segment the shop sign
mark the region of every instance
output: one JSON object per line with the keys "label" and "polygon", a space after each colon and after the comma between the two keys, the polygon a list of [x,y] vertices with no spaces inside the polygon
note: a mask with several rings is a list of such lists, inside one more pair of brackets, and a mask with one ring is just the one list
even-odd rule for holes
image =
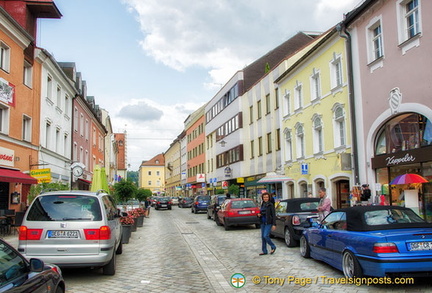
{"label": "shop sign", "polygon": [[3,102],[8,104],[12,106],[15,106],[15,86],[6,80],[2,78],[0,78],[0,100]]}
{"label": "shop sign", "polygon": [[309,174],[309,170],[308,165],[307,163],[302,163],[301,166],[301,174],[303,175],[307,175]]}
{"label": "shop sign", "polygon": [[9,149],[1,147],[0,148],[0,165],[2,165],[12,167],[14,166],[14,150]]}
{"label": "shop sign", "polygon": [[199,182],[205,182],[205,174],[197,174],[196,177],[196,181]]}
{"label": "shop sign", "polygon": [[229,167],[227,167],[224,169],[225,177],[231,177],[232,175],[232,169]]}
{"label": "shop sign", "polygon": [[372,168],[376,169],[377,168],[381,168],[395,166],[410,164],[414,163],[427,162],[432,160],[432,146],[428,146],[426,147],[422,147],[417,149],[413,149],[408,151],[403,151],[396,153],[381,155],[375,156],[377,157],[372,158]]}
{"label": "shop sign", "polygon": [[398,164],[404,163],[408,163],[416,161],[416,158],[410,154],[408,153],[404,155],[406,156],[400,157],[394,156],[388,157],[386,158],[387,164],[387,166],[400,165]]}
{"label": "shop sign", "polygon": [[30,176],[31,176],[37,179],[38,183],[47,183],[51,182],[51,172],[50,168],[45,168],[47,169],[40,169],[30,170]]}
{"label": "shop sign", "polygon": [[225,188],[223,189],[228,188],[228,181],[222,181],[222,188]]}
{"label": "shop sign", "polygon": [[237,183],[244,183],[245,182],[243,177],[239,177],[238,179],[237,177]]}

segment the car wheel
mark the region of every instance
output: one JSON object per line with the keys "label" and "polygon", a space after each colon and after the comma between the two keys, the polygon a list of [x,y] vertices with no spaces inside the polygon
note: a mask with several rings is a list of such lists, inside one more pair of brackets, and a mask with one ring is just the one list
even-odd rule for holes
{"label": "car wheel", "polygon": [[354,254],[348,251],[343,252],[342,266],[344,275],[348,278],[358,277],[362,277],[363,275],[361,267],[357,259],[354,255]]}
{"label": "car wheel", "polygon": [[115,253],[113,253],[113,255],[109,263],[104,266],[103,267],[103,274],[106,275],[115,275],[115,271],[116,259]]}
{"label": "car wheel", "polygon": [[224,221],[224,225],[225,231],[231,230],[230,229],[231,227],[225,222],[227,221]]}
{"label": "car wheel", "polygon": [[300,239],[300,253],[302,257],[306,258],[310,258],[310,247],[306,238],[303,234],[302,237]]}
{"label": "car wheel", "polygon": [[172,208],[173,207],[169,207],[168,210],[171,210]]}
{"label": "car wheel", "polygon": [[122,249],[123,243],[121,239],[120,242],[120,243],[116,251],[116,254],[122,254]]}
{"label": "car wheel", "polygon": [[191,213],[194,213],[194,211],[192,207],[191,209]]}
{"label": "car wheel", "polygon": [[215,221],[217,225],[218,226],[222,226],[222,225],[218,217],[219,216],[215,216]]}
{"label": "car wheel", "polygon": [[64,293],[64,290],[63,289],[59,284],[56,289],[55,293]]}
{"label": "car wheel", "polygon": [[285,231],[284,236],[285,242],[288,247],[293,247],[298,246],[298,241],[294,239],[294,233],[289,227],[285,227]]}

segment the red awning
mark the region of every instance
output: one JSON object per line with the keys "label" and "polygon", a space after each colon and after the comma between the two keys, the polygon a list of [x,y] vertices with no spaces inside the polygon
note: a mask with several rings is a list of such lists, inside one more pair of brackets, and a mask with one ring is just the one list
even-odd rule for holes
{"label": "red awning", "polygon": [[90,185],[92,182],[91,181],[80,178],[76,179],[83,182],[86,184]]}
{"label": "red awning", "polygon": [[38,184],[37,179],[19,171],[20,170],[4,169],[0,169],[0,181],[3,182],[11,182],[27,184]]}

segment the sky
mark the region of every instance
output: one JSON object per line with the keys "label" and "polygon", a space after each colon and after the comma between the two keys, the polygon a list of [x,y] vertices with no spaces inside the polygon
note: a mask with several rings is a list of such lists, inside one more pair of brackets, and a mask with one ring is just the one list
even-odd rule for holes
{"label": "sky", "polygon": [[127,132],[127,156],[128,170],[137,171],[142,162],[168,150],[171,143],[184,130],[184,121],[188,116],[212,98],[222,86],[237,72],[300,31],[324,31],[343,20],[343,16],[363,1],[361,0],[151,0],[54,0],[62,15],[62,19],[42,19],[38,21],[37,45],[51,53],[58,62],[75,62],[77,71],[81,73],[87,85],[87,95],[94,96],[97,104],[109,112],[114,132]]}

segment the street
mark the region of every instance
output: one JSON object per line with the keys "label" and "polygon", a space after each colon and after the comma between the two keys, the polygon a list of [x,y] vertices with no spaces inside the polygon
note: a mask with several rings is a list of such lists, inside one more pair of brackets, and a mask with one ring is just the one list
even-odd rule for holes
{"label": "street", "polygon": [[[368,292],[377,291],[386,292],[390,291],[397,292],[429,292],[432,288],[425,280],[415,280],[415,285],[384,285],[376,286],[339,284],[343,277],[342,273],[323,263],[310,259],[305,259],[300,256],[297,248],[287,248],[282,239],[274,239],[277,249],[274,255],[259,256],[261,244],[260,231],[253,226],[235,227],[229,231],[217,226],[214,221],[208,220],[205,213],[192,214],[189,208],[181,209],[174,205],[172,210],[151,210],[150,217],[145,219],[144,226],[133,232],[129,244],[123,244],[123,254],[117,256],[117,270],[115,276],[103,276],[101,270],[81,269],[64,269],[63,273],[68,293],[119,292],[288,292]],[[234,288],[230,279],[237,273],[244,275],[246,280],[243,288]],[[16,244],[16,236],[10,236],[5,240]],[[240,280],[235,286],[244,285]]]}

